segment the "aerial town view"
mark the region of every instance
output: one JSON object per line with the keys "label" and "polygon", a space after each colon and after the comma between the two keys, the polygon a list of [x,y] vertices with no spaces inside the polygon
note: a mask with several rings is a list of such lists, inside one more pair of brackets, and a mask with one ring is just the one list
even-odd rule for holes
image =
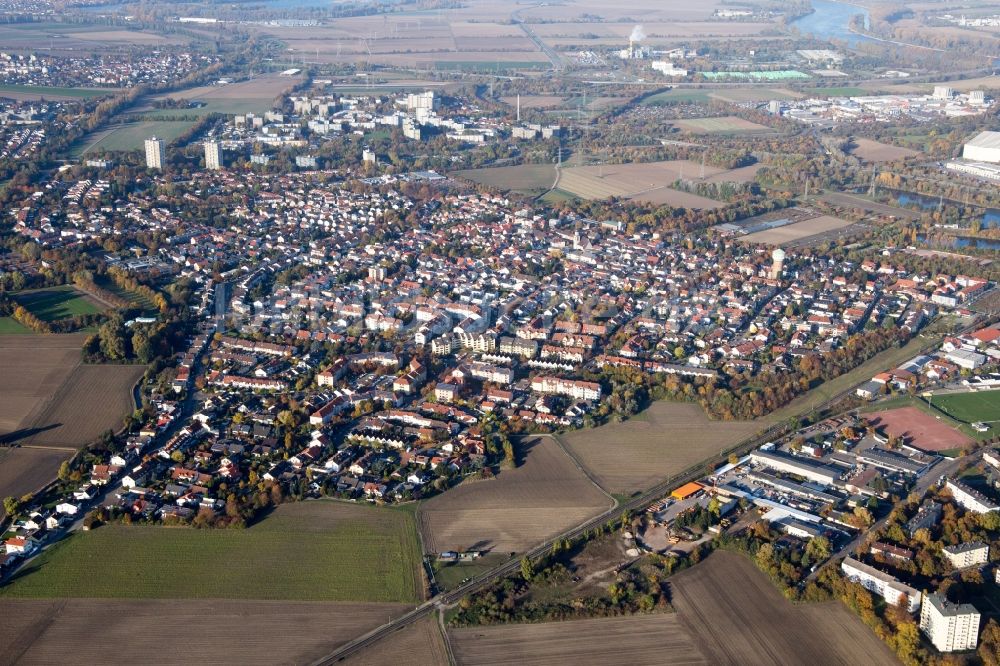
{"label": "aerial town view", "polygon": [[710,0],[706,5],[656,0],[0,0],[0,664],[451,665],[1000,666],[1000,0]]}

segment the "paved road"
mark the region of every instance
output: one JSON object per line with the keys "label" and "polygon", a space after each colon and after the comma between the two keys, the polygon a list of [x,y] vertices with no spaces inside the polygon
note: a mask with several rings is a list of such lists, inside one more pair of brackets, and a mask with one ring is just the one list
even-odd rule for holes
{"label": "paved road", "polygon": [[[561,56],[552,48],[544,42],[522,18],[520,14],[523,9],[529,9],[533,7],[529,7],[516,10],[511,15],[511,20],[514,24],[518,25],[525,34],[535,45],[551,62],[553,70],[557,71],[561,71],[564,67]],[[539,8],[543,4],[539,4],[534,6]]]}
{"label": "paved road", "polygon": [[[909,493],[916,493],[922,496],[935,484],[941,476],[953,476],[961,466],[974,456],[963,456],[953,459],[938,463],[919,478]],[[863,530],[852,540],[831,556],[828,561],[842,559],[853,552],[862,542],[864,538],[869,532],[878,530],[885,526],[889,518],[889,514],[873,524],[870,528]],[[819,572],[820,567],[816,567],[816,570],[809,574],[799,585],[804,585],[814,579]]]}

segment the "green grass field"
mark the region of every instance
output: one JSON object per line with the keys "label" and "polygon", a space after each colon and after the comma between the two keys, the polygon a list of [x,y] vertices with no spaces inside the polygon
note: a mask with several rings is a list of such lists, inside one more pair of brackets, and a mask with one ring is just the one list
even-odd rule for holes
{"label": "green grass field", "polygon": [[5,93],[12,93],[35,94],[42,96],[61,97],[85,99],[110,95],[120,91],[117,89],[101,89],[35,86],[26,85],[5,84],[0,86],[0,97]]}
{"label": "green grass field", "polygon": [[416,602],[422,598],[421,553],[412,512],[324,500],[282,505],[255,526],[244,530],[204,530],[147,526],[105,526],[89,532],[76,533],[39,556],[26,571],[0,590],[0,597],[43,598],[203,598],[331,601]]}
{"label": "green grass field", "polygon": [[640,105],[649,106],[663,105],[665,104],[691,102],[707,102],[710,98],[710,94],[714,91],[699,89],[685,89],[676,88],[652,95],[643,99]]}
{"label": "green grass field", "polygon": [[847,97],[869,95],[874,93],[857,87],[820,87],[818,88],[812,88],[804,89],[800,92],[810,95],[817,95],[833,97]]}
{"label": "green grass field", "polygon": [[[185,108],[152,109],[144,111],[137,111],[130,115],[137,116],[139,120],[168,121],[175,121],[179,119],[194,117],[201,117],[214,113],[229,115],[244,114],[248,113],[261,114],[271,110],[274,100],[262,98],[232,99],[198,99],[192,100],[204,106]],[[175,98],[180,99],[184,98],[182,93],[178,93]]]}
{"label": "green grass field", "polygon": [[538,199],[547,204],[560,204],[570,202],[577,199],[576,195],[557,188],[547,192]]}
{"label": "green grass field", "polygon": [[553,65],[548,61],[512,61],[508,62],[492,61],[435,61],[434,69],[442,71],[467,71],[488,72],[518,70],[543,70],[548,69]]}
{"label": "green grass field", "polygon": [[31,330],[25,327],[11,317],[0,317],[0,335],[32,334]]}
{"label": "green grass field", "polygon": [[152,120],[148,121],[132,122],[112,126],[105,130],[100,130],[85,137],[73,148],[72,153],[77,156],[98,151],[134,151],[143,149],[145,139],[155,136],[164,140],[169,144],[195,124],[194,120],[187,121],[165,120]]}
{"label": "green grass field", "polygon": [[47,322],[57,321],[79,315],[94,314],[99,314],[102,310],[89,301],[86,297],[69,285],[16,294],[13,298],[40,319]]}
{"label": "green grass field", "polygon": [[966,423],[1000,421],[1000,390],[992,390],[935,396],[930,400],[933,406],[957,420]]}
{"label": "green grass field", "polygon": [[120,287],[111,280],[106,277],[99,277],[94,281],[102,288],[107,290],[128,301],[132,307],[140,309],[143,315],[154,315],[158,312],[158,308],[154,304],[151,299]]}

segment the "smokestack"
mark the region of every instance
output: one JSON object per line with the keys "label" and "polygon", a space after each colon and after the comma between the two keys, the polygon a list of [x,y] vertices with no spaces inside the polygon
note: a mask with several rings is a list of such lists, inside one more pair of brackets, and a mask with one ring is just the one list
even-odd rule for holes
{"label": "smokestack", "polygon": [[637,44],[643,40],[646,36],[641,25],[636,25],[633,29],[629,37],[629,57],[634,58],[638,57],[637,52]]}

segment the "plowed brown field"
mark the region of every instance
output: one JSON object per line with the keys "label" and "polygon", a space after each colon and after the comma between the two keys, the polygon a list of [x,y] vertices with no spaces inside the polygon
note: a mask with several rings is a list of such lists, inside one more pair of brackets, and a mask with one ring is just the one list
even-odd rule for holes
{"label": "plowed brown field", "polygon": [[701,665],[710,664],[674,613],[626,617],[606,618],[537,624],[516,624],[456,629],[449,632],[457,663],[463,666],[487,666],[507,664],[518,664],[524,666],[577,666],[615,664],[642,665]]}
{"label": "plowed brown field", "polygon": [[551,437],[538,437],[523,445],[523,463],[517,468],[501,471],[495,479],[468,481],[428,501],[419,511],[419,523],[428,552],[434,553],[449,550],[482,549],[500,552],[522,552],[534,545],[610,508],[612,500],[595,486]]}
{"label": "plowed brown field", "polygon": [[672,602],[681,621],[712,664],[725,665],[765,664],[784,665],[815,664],[853,666],[858,664],[877,665],[899,664],[893,654],[847,607],[838,602],[794,605],[784,598],[762,572],[744,556],[726,551],[717,551],[701,563],[671,578]]}
{"label": "plowed brown field", "polygon": [[2,600],[0,609],[0,664],[155,664],[159,665],[216,664],[304,664],[320,657],[406,611],[410,607],[396,604],[347,604],[296,602],[189,600],[122,601],[77,599],[69,600]]}

